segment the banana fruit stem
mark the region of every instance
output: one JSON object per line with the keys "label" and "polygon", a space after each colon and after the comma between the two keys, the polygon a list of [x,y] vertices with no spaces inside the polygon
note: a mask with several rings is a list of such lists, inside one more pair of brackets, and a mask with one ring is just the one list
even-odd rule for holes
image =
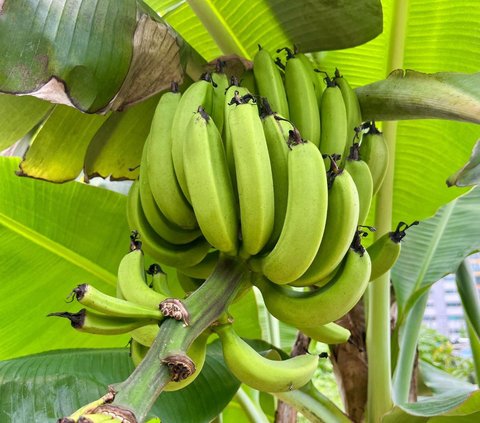
{"label": "banana fruit stem", "polygon": [[168,319],[162,325],[157,337],[142,362],[125,381],[112,387],[117,393],[113,405],[128,409],[133,412],[138,423],[143,422],[149,411],[167,383],[171,381],[171,375],[168,367],[161,362],[174,355],[184,354],[192,342],[225,311],[228,305],[233,299],[247,278],[241,278],[246,272],[250,272],[244,262],[230,257],[222,257],[219,261],[214,271],[204,284],[183,302],[190,315],[190,323],[187,327],[179,321]]}

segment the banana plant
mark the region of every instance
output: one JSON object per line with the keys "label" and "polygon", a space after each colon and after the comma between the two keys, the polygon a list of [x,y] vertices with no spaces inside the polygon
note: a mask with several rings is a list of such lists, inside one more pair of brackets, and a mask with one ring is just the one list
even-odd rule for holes
{"label": "banana plant", "polygon": [[[208,1],[126,0],[122,2],[91,0],[60,1],[32,0],[23,3],[5,0],[0,1],[0,92],[0,149],[6,148],[28,133],[33,140],[22,160],[2,159],[2,171],[6,189],[0,201],[0,227],[7,240],[0,245],[3,257],[14,257],[2,265],[1,272],[11,282],[0,287],[2,298],[12,298],[2,309],[2,356],[0,367],[2,418],[8,422],[36,415],[36,422],[67,414],[105,393],[99,387],[126,379],[115,402],[135,411],[138,421],[145,421],[150,412],[168,421],[210,421],[230,400],[239,386],[227,371],[214,345],[209,356],[213,375],[203,372],[198,384],[173,396],[159,392],[169,377],[150,361],[134,374],[122,347],[128,341],[121,336],[105,340],[86,335],[81,339],[70,335],[56,336],[63,331],[58,323],[36,323],[33,313],[49,311],[68,293],[67,280],[90,279],[110,293],[114,290],[116,268],[126,250],[125,197],[75,182],[58,186],[29,178],[61,182],[73,180],[83,171],[85,182],[95,176],[134,180],[158,96],[174,80],[189,85],[213,59],[224,55],[235,69],[249,69],[259,42],[265,50],[297,46],[322,70],[332,75],[337,66],[357,90],[364,119],[384,120],[383,129],[393,160],[367,222],[381,235],[391,230],[398,221],[425,220],[446,204],[466,193],[469,188],[447,187],[444,180],[466,164],[475,141],[480,137],[480,83],[477,26],[480,15],[474,3],[461,9],[444,0],[431,1],[369,0],[344,2],[340,7],[327,2],[272,0],[254,4],[247,0]],[[390,280],[387,272],[368,291],[366,348],[370,359],[366,413],[369,422],[392,421],[407,409],[401,395],[397,400],[391,390],[392,357],[390,343]],[[345,415],[311,386],[278,397],[301,410],[313,421],[349,421]],[[438,408],[436,414],[453,416],[478,411],[478,391],[470,396],[456,396],[455,409]],[[33,373],[39,375],[29,396],[38,399],[20,411],[14,402]],[[245,320],[247,327],[235,330],[249,338],[260,336],[257,316]],[[216,403],[195,395],[206,391],[208,386],[226,386],[215,392]],[[238,276],[232,264],[229,283],[220,295],[231,296]],[[237,312],[255,314],[256,304],[251,294]],[[56,379],[51,395],[37,396],[47,377]],[[115,347],[115,350],[43,352],[71,348]],[[402,304],[414,305],[420,291],[414,285]],[[209,412],[202,414],[186,413],[192,403]],[[70,391],[69,402],[59,401],[59,389]],[[99,356],[98,364],[84,371],[85,362]],[[171,323],[165,336],[179,333]],[[28,303],[28,311],[18,315],[18,311]],[[178,338],[181,349],[188,340]],[[422,414],[422,406],[409,415]],[[103,362],[110,363],[109,371],[104,370]],[[464,248],[464,258],[472,248]]]}

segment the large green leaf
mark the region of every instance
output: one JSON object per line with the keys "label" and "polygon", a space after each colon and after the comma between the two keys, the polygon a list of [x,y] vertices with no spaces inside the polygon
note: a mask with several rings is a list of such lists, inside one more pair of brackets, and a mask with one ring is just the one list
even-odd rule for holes
{"label": "large green leaf", "polygon": [[42,125],[33,138],[33,142],[20,165],[22,175],[57,182],[63,182],[75,179],[81,172],[83,165],[83,159],[92,137],[106,119],[106,116],[84,114],[73,108],[62,105],[57,105],[52,112],[46,122]]}
{"label": "large green leaf", "polygon": [[11,95],[0,94],[0,151],[4,150],[26,134],[44,117],[53,106],[49,103],[32,97],[25,96],[19,97]]}
{"label": "large green leaf", "polygon": [[422,222],[417,226],[408,229],[407,235],[402,243],[402,251],[400,257],[392,271],[392,280],[399,309],[398,320],[401,322],[418,298],[429,289],[432,284],[447,274],[455,272],[462,260],[474,252],[480,249],[480,227],[478,223],[480,219],[480,188],[475,188],[469,193],[457,199],[440,209],[435,216]]}
{"label": "large green leaf", "polygon": [[[127,349],[100,349],[98,350],[62,350],[31,356],[9,361],[0,362],[0,422],[7,423],[29,421],[33,415],[36,423],[48,423],[64,415],[69,415],[75,410],[105,394],[108,385],[126,379],[133,369]],[[161,417],[162,421],[174,423],[207,423],[225,407],[240,386],[239,382],[231,376],[224,363],[219,342],[214,342],[209,345],[206,361],[201,373],[193,383],[180,391],[162,393],[150,413]]]}
{"label": "large green leaf", "polygon": [[[337,66],[353,87],[361,87],[383,79],[393,70],[392,62],[396,68],[412,69],[425,73],[449,72],[476,73],[480,67],[478,23],[480,19],[480,11],[475,0],[464,1],[461,8],[454,2],[447,0],[414,0],[407,2],[384,0],[382,4],[384,13],[384,32],[377,38],[361,46],[340,51],[331,51],[313,55],[320,68],[332,74]],[[469,157],[474,143],[480,136],[480,126],[466,123],[434,120],[399,121],[396,144],[393,222],[423,219],[434,214],[437,208],[466,191],[446,187],[445,181],[453,172],[462,167]],[[405,27],[401,22],[405,15]]]}
{"label": "large green leaf", "polygon": [[187,44],[177,38],[176,34],[139,0],[68,0],[26,0],[21,2],[14,0],[3,0],[0,18],[0,50],[2,58],[0,65],[0,91],[17,94],[25,93],[56,102],[71,105],[83,111],[96,112],[110,108],[117,110],[148,97],[168,87],[172,81],[182,82],[185,65],[195,66],[196,56]]}
{"label": "large green leaf", "polygon": [[156,0],[145,0],[159,12],[191,46],[209,61],[223,54],[238,54],[248,59],[252,58],[260,44],[272,52],[281,47],[297,45],[301,50],[306,52],[344,48],[354,46],[372,39],[381,32],[382,16],[381,3],[376,0],[370,0],[334,2],[323,0],[312,1],[304,0],[292,2],[288,0],[265,0],[253,2],[246,0],[214,0],[204,1],[192,0],[185,2],[163,2]]}
{"label": "large green leaf", "polygon": [[70,328],[63,319],[45,318],[48,313],[56,311],[77,311],[81,306],[65,303],[66,296],[79,283],[89,282],[108,293],[113,293],[118,263],[129,247],[129,232],[125,216],[125,196],[75,182],[60,185],[16,176],[14,171],[18,166],[18,159],[0,158],[0,178],[2,185],[2,194],[0,198],[0,231],[1,235],[0,254],[2,261],[0,268],[0,322],[0,359],[8,358],[60,348],[124,346],[129,338],[125,336],[108,337],[79,333]]}

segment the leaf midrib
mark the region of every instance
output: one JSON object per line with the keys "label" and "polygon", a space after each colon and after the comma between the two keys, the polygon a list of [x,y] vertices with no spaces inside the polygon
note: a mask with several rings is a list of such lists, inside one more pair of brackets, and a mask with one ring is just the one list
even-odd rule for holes
{"label": "leaf midrib", "polygon": [[75,266],[84,270],[91,274],[95,277],[113,286],[116,284],[116,276],[90,260],[59,243],[58,243],[36,231],[7,216],[3,213],[0,213],[0,224],[6,227],[15,233],[68,262]]}

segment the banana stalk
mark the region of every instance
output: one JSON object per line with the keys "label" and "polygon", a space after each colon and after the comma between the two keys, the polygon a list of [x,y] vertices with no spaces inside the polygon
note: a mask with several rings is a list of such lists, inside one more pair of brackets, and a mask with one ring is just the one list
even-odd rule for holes
{"label": "banana stalk", "polygon": [[[143,360],[130,376],[123,382],[112,387],[116,394],[114,401],[110,404],[106,404],[103,408],[107,411],[110,406],[117,409],[129,410],[135,417],[137,421],[143,421],[159,395],[167,384],[177,376],[170,371],[172,360],[181,360],[194,340],[222,314],[248,279],[244,277],[250,271],[242,260],[221,256],[212,274],[203,285],[183,302],[190,315],[190,324],[187,329],[181,322],[168,318],[162,325],[162,329]],[[159,360],[165,365],[158,366]]]}

